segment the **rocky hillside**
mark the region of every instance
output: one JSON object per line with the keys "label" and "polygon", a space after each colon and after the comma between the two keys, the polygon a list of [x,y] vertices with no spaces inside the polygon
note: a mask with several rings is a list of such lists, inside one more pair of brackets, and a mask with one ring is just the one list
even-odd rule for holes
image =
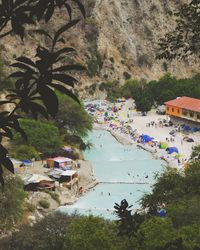
{"label": "rocky hillside", "polygon": [[[76,29],[67,37],[70,45],[78,49],[78,55],[77,59],[85,62],[88,67],[88,75],[81,76],[78,88],[84,94],[86,88],[92,84],[117,80],[119,84],[123,84],[124,80],[131,77],[134,78],[151,80],[152,79],[157,79],[166,72],[171,72],[172,75],[179,77],[187,77],[199,71],[200,61],[196,58],[191,58],[187,61],[181,62],[174,61],[174,62],[159,61],[155,59],[157,47],[158,38],[161,37],[174,26],[174,20],[171,14],[173,10],[177,10],[181,3],[187,2],[187,0],[127,0],[85,0],[85,4],[87,12],[87,16],[86,20],[78,25]],[[8,64],[17,56],[21,54],[32,54],[36,37],[29,36],[28,43],[24,44],[19,40],[14,37],[4,39],[3,44],[4,58]],[[62,21],[61,15],[57,15],[56,19],[53,21],[55,25]],[[51,29],[51,24],[49,24],[47,29]],[[39,40],[40,44],[43,41]]]}

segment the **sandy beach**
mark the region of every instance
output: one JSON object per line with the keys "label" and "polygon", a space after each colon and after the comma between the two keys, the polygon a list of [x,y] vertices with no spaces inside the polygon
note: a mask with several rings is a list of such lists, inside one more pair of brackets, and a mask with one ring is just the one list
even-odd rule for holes
{"label": "sandy beach", "polygon": [[[192,152],[192,148],[198,144],[200,140],[200,132],[188,133],[187,134],[181,131],[180,132],[176,131],[173,137],[170,133],[173,130],[177,130],[175,126],[159,126],[159,122],[164,120],[168,121],[171,119],[165,115],[161,115],[157,114],[155,109],[148,112],[146,116],[141,116],[140,112],[137,112],[134,108],[134,101],[130,99],[123,103],[117,103],[116,106],[120,107],[119,111],[115,112],[115,118],[120,121],[128,121],[128,125],[139,135],[146,134],[154,138],[158,142],[167,142],[169,147],[177,147],[179,152],[181,156],[179,159],[180,160],[176,159],[174,154],[170,155],[165,150],[150,146],[148,143],[142,144],[137,142],[133,140],[129,134],[124,133],[120,127],[111,127],[110,124],[95,124],[94,127],[96,129],[105,129],[111,132],[111,133],[120,143],[125,144],[132,144],[134,143],[146,150],[150,151],[156,157],[165,159],[171,167],[176,167],[181,169],[184,165],[190,158]],[[188,142],[183,140],[184,136],[188,136],[194,140],[194,142]],[[147,126],[152,123],[150,122],[154,122],[154,125]]]}

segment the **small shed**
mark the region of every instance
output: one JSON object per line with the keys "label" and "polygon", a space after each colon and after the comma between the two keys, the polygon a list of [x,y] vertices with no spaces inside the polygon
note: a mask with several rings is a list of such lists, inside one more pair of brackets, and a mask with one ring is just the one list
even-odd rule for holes
{"label": "small shed", "polygon": [[73,180],[71,179],[75,179],[73,178],[78,177],[78,175],[77,171],[73,170],[65,170],[67,171],[63,171],[61,174],[61,180],[64,181],[69,182]]}
{"label": "small shed", "polygon": [[48,175],[49,176],[53,178],[58,180],[60,182],[69,182],[76,177],[78,177],[78,175],[77,171],[73,170],[66,170],[64,171],[60,169],[53,169],[55,170],[51,170],[47,173]]}
{"label": "small shed", "polygon": [[24,174],[26,175],[22,176],[22,180],[24,184],[24,189],[28,191],[46,190],[55,190],[55,181],[50,178],[47,176],[42,175],[38,174]]}
{"label": "small shed", "polygon": [[74,163],[72,159],[71,158],[63,157],[56,157],[54,158],[48,158],[47,161],[47,167],[52,168],[60,168],[64,170],[70,170],[72,167]]}

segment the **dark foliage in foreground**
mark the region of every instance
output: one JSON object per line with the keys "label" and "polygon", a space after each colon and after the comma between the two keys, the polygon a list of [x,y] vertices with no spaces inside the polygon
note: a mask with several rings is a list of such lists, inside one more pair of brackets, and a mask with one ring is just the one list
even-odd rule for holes
{"label": "dark foliage in foreground", "polygon": [[79,22],[81,18],[73,18],[72,7],[71,3],[74,2],[85,18],[85,11],[81,1],[77,0],[67,1],[69,0],[12,0],[6,1],[2,0],[0,4],[0,38],[8,35],[12,33],[21,37],[22,41],[25,37],[26,33],[26,28],[30,26],[34,29],[35,26],[39,21],[47,23],[52,17],[56,9],[60,9],[65,8],[68,15],[68,21],[53,34],[49,34],[44,30],[38,30],[35,28],[35,32],[46,37],[51,45],[47,47],[38,46],[35,55],[35,60],[30,59],[29,57],[23,56],[16,58],[16,62],[11,65],[15,70],[10,76],[14,80],[14,87],[7,96],[6,100],[0,101],[0,106],[7,104],[12,104],[14,109],[10,112],[0,112],[0,127],[1,131],[0,138],[0,183],[4,186],[3,174],[3,170],[2,166],[6,167],[9,171],[14,172],[12,163],[7,156],[8,152],[2,144],[3,138],[6,137],[12,139],[14,130],[21,133],[25,138],[25,134],[18,122],[19,116],[16,115],[20,111],[31,115],[34,119],[40,115],[46,118],[50,115],[54,118],[58,111],[58,99],[54,91],[57,90],[65,94],[79,102],[72,89],[77,81],[70,73],[75,70],[84,70],[83,66],[78,64],[68,65],[63,63],[63,60],[66,55],[71,55],[75,52],[74,48],[64,47],[65,41],[62,34],[67,31]]}

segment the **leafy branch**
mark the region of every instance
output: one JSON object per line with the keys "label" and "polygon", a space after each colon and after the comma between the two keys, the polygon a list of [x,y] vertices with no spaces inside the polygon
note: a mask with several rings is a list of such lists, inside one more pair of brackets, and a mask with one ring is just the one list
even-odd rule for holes
{"label": "leafy branch", "polygon": [[176,16],[176,26],[174,30],[166,34],[165,37],[159,39],[158,47],[159,45],[159,51],[157,56],[158,60],[163,58],[168,60],[172,60],[176,58],[179,59],[183,59],[193,54],[200,56],[199,52],[200,50],[200,0],[192,0],[189,4],[185,4],[181,6],[180,11],[173,14]]}
{"label": "leafy branch", "polygon": [[[51,43],[51,47],[38,46],[35,55],[35,61],[26,56],[21,56],[15,59],[17,61],[9,66],[16,69],[9,77],[15,79],[14,87],[6,97],[6,100],[0,101],[0,106],[7,104],[12,104],[14,109],[10,112],[0,112],[0,183],[4,185],[2,165],[11,172],[14,172],[13,164],[8,157],[8,152],[2,144],[4,136],[12,140],[13,134],[13,130],[20,132],[23,137],[27,137],[20,127],[18,120],[20,118],[17,114],[18,111],[22,111],[27,114],[30,113],[36,120],[39,114],[46,118],[49,116],[55,117],[58,111],[58,99],[55,90],[59,91],[80,102],[73,91],[74,86],[78,81],[70,74],[75,70],[85,70],[84,66],[78,64],[70,65],[63,63],[63,59],[69,55],[73,55],[76,49],[68,47],[58,48],[59,43],[65,43],[63,34],[78,23],[81,19],[73,19],[72,14],[72,8],[68,0],[2,0],[0,6],[0,38],[12,33],[18,35],[24,40],[26,25],[35,25],[41,21],[49,22],[57,8],[61,10],[63,7],[67,10],[69,21],[61,27],[52,35],[43,30],[34,29],[36,32],[47,37]],[[78,7],[84,18],[85,12],[83,4],[78,0],[72,0]]]}

